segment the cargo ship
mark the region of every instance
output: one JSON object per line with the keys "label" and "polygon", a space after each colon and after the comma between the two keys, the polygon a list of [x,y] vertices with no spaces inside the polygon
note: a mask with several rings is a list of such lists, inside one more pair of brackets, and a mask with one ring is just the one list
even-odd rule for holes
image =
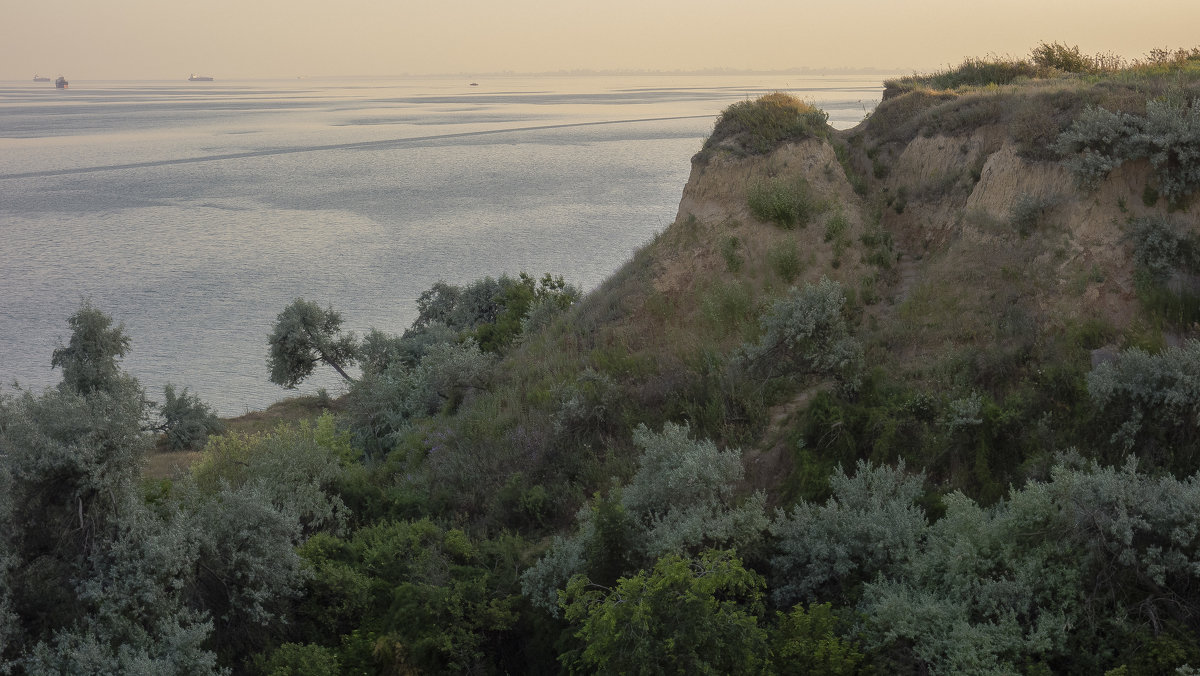
{"label": "cargo ship", "polygon": [[41,76],[36,74],[33,78],[33,82],[51,82],[51,78],[45,76]]}
{"label": "cargo ship", "polygon": [[198,75],[193,73],[189,76],[188,81],[213,81],[214,78],[212,76],[208,76]]}

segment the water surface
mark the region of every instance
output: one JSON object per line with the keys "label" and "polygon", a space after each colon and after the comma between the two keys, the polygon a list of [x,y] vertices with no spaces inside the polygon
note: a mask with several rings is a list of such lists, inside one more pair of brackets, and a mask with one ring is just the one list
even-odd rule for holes
{"label": "water surface", "polygon": [[[771,91],[790,91],[823,107],[838,128],[855,125],[881,97],[880,78],[778,76],[506,77],[478,82],[428,78],[398,81],[75,82],[63,92],[40,83],[0,83],[0,379],[38,389],[56,383],[60,374],[49,369],[50,353],[67,335],[66,319],[85,297],[125,325],[133,346],[123,365],[156,397],[166,382],[189,387],[226,416],[260,408],[289,393],[268,382],[265,341],[276,314],[298,295],[340,309],[350,330],[402,331],[415,317],[415,297],[439,279],[462,285],[484,275],[552,272],[591,290],[672,219],[694,155],[724,106]],[[300,389],[342,389],[335,374],[325,373]]]}

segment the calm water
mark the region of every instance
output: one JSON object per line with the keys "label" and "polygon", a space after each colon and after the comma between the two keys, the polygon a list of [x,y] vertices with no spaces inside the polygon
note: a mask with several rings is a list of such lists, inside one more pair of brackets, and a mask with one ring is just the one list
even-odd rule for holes
{"label": "calm water", "polygon": [[[66,319],[85,297],[123,323],[133,342],[123,365],[156,397],[165,381],[189,387],[226,416],[261,408],[289,393],[268,382],[265,341],[277,313],[298,295],[340,309],[350,330],[402,331],[415,317],[415,298],[438,279],[460,284],[488,275],[552,272],[590,290],[673,219],[690,164],[719,111],[731,103],[774,90],[790,91],[825,108],[836,127],[853,126],[880,100],[881,78],[779,76],[503,78],[479,82],[421,79],[400,81],[74,82],[65,92],[35,83],[0,83],[0,380],[38,389],[58,382],[59,372],[49,370],[50,353],[67,335]],[[300,389],[342,391],[337,377],[326,373]]]}

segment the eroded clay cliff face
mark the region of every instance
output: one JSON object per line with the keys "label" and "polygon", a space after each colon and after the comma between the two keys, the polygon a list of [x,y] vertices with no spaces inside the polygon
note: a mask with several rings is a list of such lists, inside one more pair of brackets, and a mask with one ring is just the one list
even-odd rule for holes
{"label": "eroded clay cliff face", "polygon": [[[846,215],[855,244],[871,227],[880,227],[893,238],[896,267],[875,271],[881,296],[895,305],[906,300],[913,288],[937,295],[939,288],[968,284],[997,285],[1003,277],[1021,278],[1020,290],[1004,302],[1024,304],[1042,327],[1093,317],[1123,329],[1136,315],[1132,254],[1127,225],[1131,218],[1164,211],[1164,204],[1142,204],[1151,169],[1144,160],[1119,166],[1096,190],[1083,190],[1059,162],[1025,160],[1002,128],[983,127],[966,136],[920,136],[885,154],[880,178],[872,174],[864,149],[871,141],[859,142],[857,165],[866,182],[865,194],[856,194],[832,144],[845,142],[855,131],[843,132],[831,141],[816,138],[783,146],[767,156],[749,157],[721,154],[695,163],[682,195],[675,226],[735,232],[749,252],[761,254],[784,236],[795,238],[808,255],[808,277],[819,271],[851,285],[872,272],[860,252],[841,256],[836,269],[823,241],[821,219],[808,229],[789,234],[753,218],[746,197],[755,183],[781,176],[802,176],[831,210]],[[709,264],[689,276],[667,270],[659,283],[667,288],[695,282],[698,275],[718,273],[714,241],[696,242],[688,255]],[[987,312],[988,289],[978,289],[975,312]],[[1194,216],[1176,214],[1171,217],[1196,220]]]}

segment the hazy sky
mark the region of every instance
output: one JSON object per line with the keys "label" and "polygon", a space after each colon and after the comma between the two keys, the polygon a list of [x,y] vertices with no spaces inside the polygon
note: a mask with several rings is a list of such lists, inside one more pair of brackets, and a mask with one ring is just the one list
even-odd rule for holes
{"label": "hazy sky", "polygon": [[1106,51],[1137,58],[1152,48],[1200,45],[1200,0],[825,0],[425,0],[418,2],[371,0],[225,0],[0,0],[0,79],[25,80],[35,74],[67,74],[72,80],[182,78],[192,71],[224,78],[446,73],[531,72],[583,69],[687,70],[717,68],[776,70],[799,67],[872,67],[898,71],[927,70],[988,53],[1023,55],[1041,40],[1077,44],[1086,52]]}

